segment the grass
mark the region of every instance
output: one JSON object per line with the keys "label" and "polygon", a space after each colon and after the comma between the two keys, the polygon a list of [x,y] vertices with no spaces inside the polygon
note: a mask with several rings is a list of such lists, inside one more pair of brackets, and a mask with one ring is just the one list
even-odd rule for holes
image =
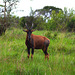
{"label": "grass", "polygon": [[[9,30],[10,29],[8,29],[5,34],[6,35],[0,36],[0,75],[75,75],[75,33],[68,33],[53,32],[51,31],[52,32],[48,35],[52,36],[50,38],[50,44],[48,50],[48,52],[50,56],[49,61],[45,61],[44,58],[45,57],[43,51],[41,50],[35,50],[34,55],[34,57],[32,61],[30,56],[29,60],[27,57],[27,49],[25,44],[26,34],[25,32],[24,32],[20,29],[13,28]],[[33,34],[46,36],[45,34],[49,31],[36,31],[34,32],[33,33]],[[56,33],[57,35],[55,38],[54,35]]]}

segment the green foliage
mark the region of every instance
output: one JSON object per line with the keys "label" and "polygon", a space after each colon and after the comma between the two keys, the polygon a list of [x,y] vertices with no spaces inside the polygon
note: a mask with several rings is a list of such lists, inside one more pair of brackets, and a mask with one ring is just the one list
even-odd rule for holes
{"label": "green foliage", "polygon": [[39,16],[43,15],[46,19],[50,18],[52,11],[56,11],[54,12],[59,13],[59,10],[63,11],[62,10],[62,9],[52,6],[47,6],[43,7],[43,9],[39,9],[35,10],[35,16],[37,12],[38,17]]}
{"label": "green foliage", "polygon": [[49,31],[45,33],[45,36],[50,39],[51,38],[52,38],[51,32]]}
{"label": "green foliage", "polygon": [[39,30],[44,30],[45,29],[45,25],[46,25],[45,21],[44,21],[42,16],[38,17],[35,19],[34,25],[35,23],[35,28]]}
{"label": "green foliage", "polygon": [[52,17],[50,21],[49,19],[47,25],[48,23],[48,30],[54,30],[52,31],[56,30],[57,24],[56,26],[56,22]]}
{"label": "green foliage", "polygon": [[30,16],[26,16],[28,17],[24,17],[20,18],[19,25],[20,23],[20,26],[24,28],[25,27],[25,23],[27,23],[28,27],[31,27],[33,22],[34,26],[32,27],[38,30],[44,30],[45,28],[45,21],[44,21],[42,16],[38,17]]}
{"label": "green foliage", "polygon": [[25,17],[21,17],[19,22],[20,26],[24,28],[25,27],[25,23],[29,26],[27,27],[31,27],[32,26],[32,22],[33,24],[35,19],[33,16],[27,16]]}
{"label": "green foliage", "polygon": [[[64,8],[63,12],[62,9],[54,7],[55,6],[46,6],[42,9],[38,9],[40,10],[33,11],[31,7],[31,9],[30,16],[21,17],[19,20],[19,17],[9,15],[11,14],[9,13],[8,12],[8,17],[6,18],[6,22],[7,22],[5,26],[3,27],[5,27],[4,29],[6,29],[6,27],[8,28],[12,26],[13,28],[13,26],[16,27],[21,27],[25,28],[25,23],[27,23],[28,27],[31,27],[33,22],[34,26],[33,24],[33,29],[42,30],[57,31],[75,31],[75,11],[72,9],[67,10],[67,8]],[[0,25],[3,24],[3,26],[5,22],[4,23],[4,18],[2,21],[0,18]],[[13,1],[11,0],[10,0],[8,1]],[[0,29],[4,30],[1,28]]]}
{"label": "green foliage", "polygon": [[32,61],[30,57],[28,60],[27,56],[26,45],[25,46],[26,33],[24,32],[20,29],[12,28],[11,30],[7,29],[5,35],[1,36],[0,37],[0,75],[51,75],[49,74],[54,75],[75,75],[75,33],[63,33],[57,32],[59,33],[55,32],[51,31],[52,32],[44,31],[36,31],[32,33],[38,35],[43,35],[44,37],[45,33],[50,33],[51,37],[55,36],[57,38],[55,39],[54,40],[50,38],[50,44],[48,49],[49,57],[50,57],[49,61],[46,60],[45,62],[44,58],[45,58],[44,54],[42,50],[36,50],[35,48],[33,59]]}
{"label": "green foliage", "polygon": [[49,21],[48,19],[49,30],[58,30],[59,31],[63,29],[65,27],[63,25],[64,15],[62,11],[58,11],[60,12],[56,14],[56,12],[54,11],[52,11],[51,19]]}
{"label": "green foliage", "polygon": [[26,22],[25,17],[21,17],[23,18],[20,18],[19,23],[21,27],[25,27],[25,20]]}
{"label": "green foliage", "polygon": [[[17,2],[19,2],[19,0],[3,0],[3,3],[5,4],[1,5],[0,6],[0,7],[4,7],[1,11],[2,14],[0,14],[0,18],[2,17],[4,19],[2,21],[0,20],[0,24],[2,25],[2,31],[0,27],[0,35],[2,35],[4,33],[5,34],[6,29],[10,27],[8,26],[12,26],[11,25],[17,23],[14,21],[13,23],[13,19],[11,15],[11,11],[15,8],[16,8]],[[3,15],[3,13],[4,13],[4,14]],[[14,22],[15,22],[16,23],[14,23]],[[16,26],[16,25],[15,24],[15,26]]]}
{"label": "green foliage", "polygon": [[45,33],[45,36],[50,39],[56,39],[58,34],[55,30],[55,32],[49,31]]}
{"label": "green foliage", "polygon": [[56,31],[54,34],[54,38],[56,38],[58,34]]}
{"label": "green foliage", "polygon": [[55,30],[60,31],[64,31],[62,30],[66,31],[64,30],[68,31],[66,30],[71,31],[75,31],[75,22],[74,24],[75,20],[75,16],[74,13],[73,15],[74,11],[73,9],[69,10],[69,13],[67,9],[68,8],[64,8],[64,11],[61,11],[60,9],[59,13],[56,13],[53,9],[51,16],[51,17],[52,18],[48,19],[48,23],[46,24],[48,24],[47,28],[49,29],[47,30],[53,30],[53,31]]}
{"label": "green foliage", "polygon": [[73,16],[68,23],[67,26],[68,31],[74,31],[75,33],[75,16]]}

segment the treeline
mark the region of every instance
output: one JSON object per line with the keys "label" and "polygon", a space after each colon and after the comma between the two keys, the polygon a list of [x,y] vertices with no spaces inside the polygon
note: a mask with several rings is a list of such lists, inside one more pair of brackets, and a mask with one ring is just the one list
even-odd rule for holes
{"label": "treeline", "polygon": [[[29,16],[20,18],[20,24],[23,28],[25,26],[25,22],[30,23],[28,22],[33,23],[34,23],[34,28],[40,30],[45,30],[43,29],[47,30],[51,30],[55,31],[53,30],[62,31],[75,31],[75,11],[72,9],[67,10],[67,8],[63,8],[65,9],[63,11],[62,9],[50,6],[46,6],[42,9],[40,9],[33,12],[31,9],[31,16],[27,17]],[[30,25],[32,24],[27,24]]]}
{"label": "treeline", "polygon": [[[34,26],[33,28],[39,30],[45,30],[60,31],[70,31],[75,32],[75,11],[72,9],[67,10],[67,8],[63,8],[65,9],[63,10],[59,8],[57,8],[53,6],[46,6],[42,9],[38,9],[34,11],[33,11],[31,7],[31,9],[30,16],[24,16],[20,18],[15,16],[13,16],[11,15],[6,17],[6,21],[5,24],[6,24],[4,27],[4,17],[0,17],[0,34],[3,34],[1,33],[6,31],[2,31],[3,29],[1,28],[4,28],[6,30],[6,28],[8,28],[12,26],[18,27],[22,27],[25,28],[25,23],[27,23],[27,24],[30,28],[33,22]],[[8,27],[5,27],[6,26]]]}

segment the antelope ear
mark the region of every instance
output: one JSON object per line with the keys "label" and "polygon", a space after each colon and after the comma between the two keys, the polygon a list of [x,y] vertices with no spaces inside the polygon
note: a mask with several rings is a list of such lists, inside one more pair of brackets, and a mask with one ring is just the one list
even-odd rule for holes
{"label": "antelope ear", "polygon": [[36,30],[31,30],[32,32]]}
{"label": "antelope ear", "polygon": [[22,30],[25,32],[27,32],[27,30]]}

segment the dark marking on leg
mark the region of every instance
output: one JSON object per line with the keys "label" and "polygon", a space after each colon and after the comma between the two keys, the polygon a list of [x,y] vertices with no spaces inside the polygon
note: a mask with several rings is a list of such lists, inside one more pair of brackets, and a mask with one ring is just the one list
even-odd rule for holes
{"label": "dark marking on leg", "polygon": [[47,51],[49,44],[48,45],[45,41],[45,47],[44,45],[43,51],[45,55],[45,61],[47,57],[47,60],[49,60],[49,53],[48,55]]}
{"label": "dark marking on leg", "polygon": [[44,44],[47,48],[49,45],[49,40],[45,40]]}
{"label": "dark marking on leg", "polygon": [[47,60],[49,60],[49,53],[47,56]]}
{"label": "dark marking on leg", "polygon": [[44,50],[45,56],[45,60],[47,58],[48,61],[49,59],[49,53],[48,55],[47,51],[50,41],[49,40],[45,40],[44,44],[45,46],[45,52]]}

